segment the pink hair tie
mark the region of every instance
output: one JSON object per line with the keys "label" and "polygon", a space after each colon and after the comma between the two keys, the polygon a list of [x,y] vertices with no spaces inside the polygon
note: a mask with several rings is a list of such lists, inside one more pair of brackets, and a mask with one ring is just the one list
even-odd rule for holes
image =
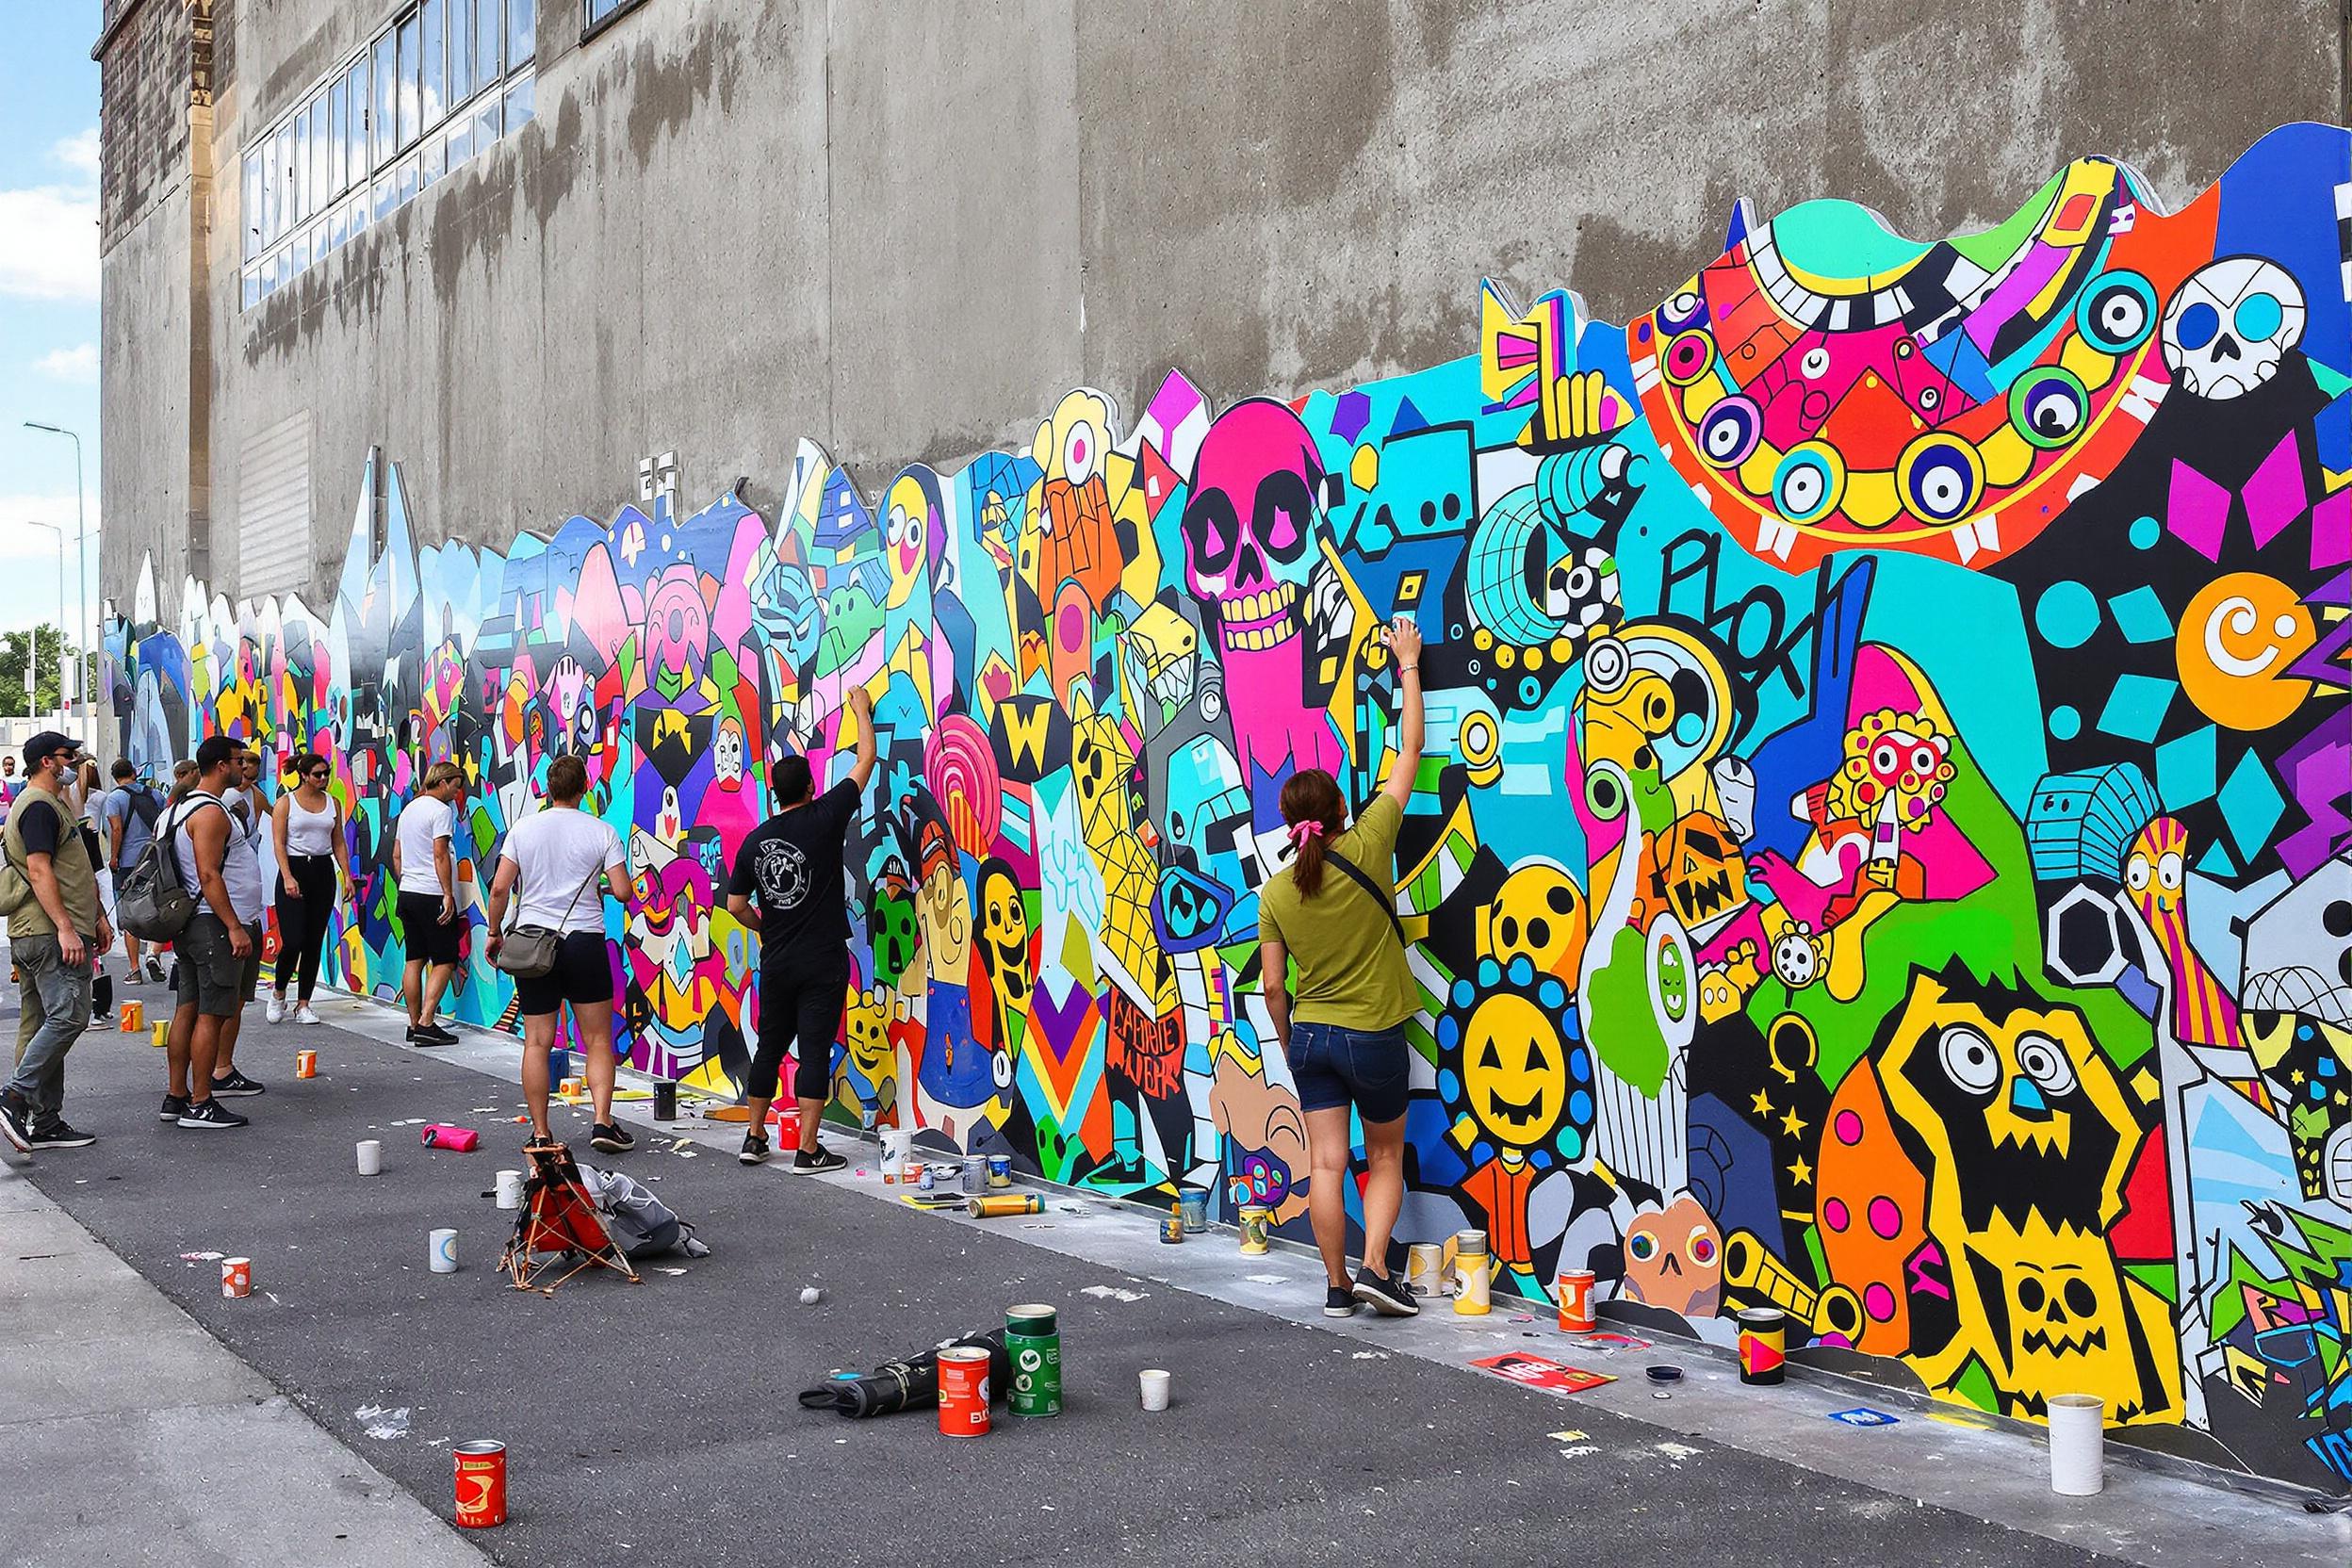
{"label": "pink hair tie", "polygon": [[1310,819],[1291,825],[1288,829],[1289,836],[1295,847],[1302,847],[1308,840],[1319,838],[1323,835],[1325,825],[1318,820]]}

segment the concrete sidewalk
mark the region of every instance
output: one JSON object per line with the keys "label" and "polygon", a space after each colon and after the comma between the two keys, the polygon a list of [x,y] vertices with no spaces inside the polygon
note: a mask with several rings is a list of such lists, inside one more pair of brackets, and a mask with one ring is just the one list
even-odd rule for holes
{"label": "concrete sidewalk", "polygon": [[233,1568],[261,1562],[358,1568],[395,1560],[406,1568],[480,1568],[484,1560],[463,1536],[317,1425],[42,1194],[17,1168],[0,1168],[0,1563],[11,1568],[63,1568],[70,1564],[155,1564],[161,1568]]}

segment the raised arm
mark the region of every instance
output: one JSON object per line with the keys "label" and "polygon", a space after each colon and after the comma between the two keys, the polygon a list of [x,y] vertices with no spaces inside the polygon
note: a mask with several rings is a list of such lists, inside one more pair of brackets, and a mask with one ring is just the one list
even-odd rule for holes
{"label": "raised arm", "polygon": [[873,720],[873,699],[870,692],[860,685],[848,693],[848,707],[858,720],[858,727],[855,763],[850,777],[856,790],[862,793],[869,782],[876,765],[877,747]]}
{"label": "raised arm", "polygon": [[1384,635],[1396,663],[1400,688],[1396,757],[1381,790],[1401,809],[1407,807],[1413,792],[1424,745],[1424,705],[1419,667],[1423,645],[1422,636],[1410,617],[1396,616]]}

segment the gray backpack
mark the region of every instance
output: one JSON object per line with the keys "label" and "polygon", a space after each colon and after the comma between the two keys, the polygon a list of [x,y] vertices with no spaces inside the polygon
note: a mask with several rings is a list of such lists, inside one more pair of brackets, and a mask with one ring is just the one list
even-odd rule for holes
{"label": "gray backpack", "polygon": [[[172,942],[184,934],[201,904],[197,895],[182,879],[173,842],[182,816],[177,808],[165,816],[136,861],[118,878],[116,923],[131,936],[149,942]],[[216,797],[206,796],[203,804],[221,805]]]}
{"label": "gray backpack", "polygon": [[581,1165],[580,1175],[604,1214],[613,1240],[631,1261],[679,1250],[690,1257],[707,1256],[710,1249],[701,1241],[691,1225],[683,1221],[645,1187],[626,1175]]}

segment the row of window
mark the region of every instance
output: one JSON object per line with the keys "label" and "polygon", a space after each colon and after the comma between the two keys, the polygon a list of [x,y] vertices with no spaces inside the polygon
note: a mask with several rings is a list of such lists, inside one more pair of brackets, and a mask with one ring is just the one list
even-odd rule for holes
{"label": "row of window", "polygon": [[254,305],[471,156],[532,119],[536,0],[414,0],[373,41],[254,142],[243,161],[243,305]]}

